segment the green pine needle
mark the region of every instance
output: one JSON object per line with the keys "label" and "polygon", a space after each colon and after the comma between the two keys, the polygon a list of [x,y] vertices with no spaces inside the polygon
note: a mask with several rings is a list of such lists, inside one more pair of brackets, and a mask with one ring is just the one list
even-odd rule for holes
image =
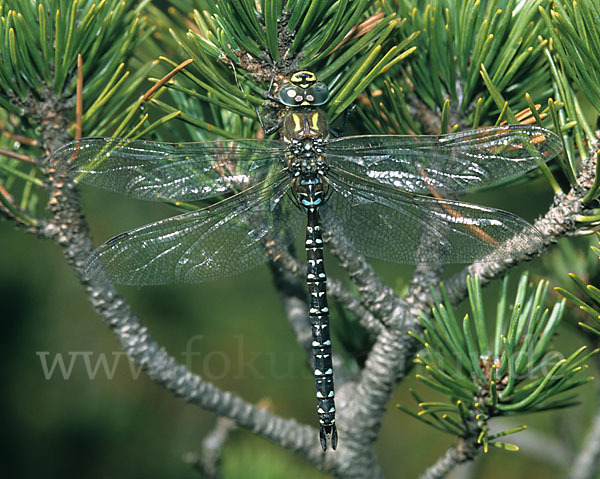
{"label": "green pine needle", "polygon": [[[471,312],[464,317],[461,328],[457,323],[454,309],[442,287],[442,297],[447,300],[433,308],[431,318],[419,317],[425,331],[418,336],[426,351],[417,356],[417,362],[425,367],[426,374],[417,374],[417,378],[429,387],[447,396],[449,402],[430,402],[417,398],[421,416],[443,412],[444,429],[453,429],[460,436],[478,436],[478,441],[484,449],[490,444],[511,450],[512,445],[490,442],[494,439],[523,430],[523,426],[488,436],[487,421],[491,417],[562,408],[573,404],[573,398],[563,394],[590,382],[590,377],[580,377],[586,367],[584,363],[600,350],[588,352],[584,345],[566,358],[551,364],[548,347],[564,311],[565,301],[559,301],[550,309],[544,307],[550,283],[542,280],[534,287],[528,280],[528,276],[525,272],[521,277],[515,296],[511,301],[508,296],[508,279],[504,280],[497,304],[494,337],[490,340],[483,316],[483,294],[478,277],[466,279]],[[587,293],[596,300],[600,300],[600,289],[587,287]],[[512,303],[512,312],[507,306]]]}

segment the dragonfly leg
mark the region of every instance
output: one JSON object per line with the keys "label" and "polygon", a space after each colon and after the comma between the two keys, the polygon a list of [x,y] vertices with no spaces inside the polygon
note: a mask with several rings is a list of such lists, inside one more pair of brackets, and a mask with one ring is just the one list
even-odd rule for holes
{"label": "dragonfly leg", "polygon": [[279,122],[275,125],[272,127],[267,128],[264,121],[262,116],[258,108],[258,107],[255,106],[255,110],[261,127],[266,137],[276,132],[280,129],[281,125],[281,122]]}
{"label": "dragonfly leg", "polygon": [[356,107],[356,103],[354,103],[344,111],[343,120],[343,121],[342,125],[340,129],[334,129],[330,127],[329,128],[329,132],[332,136],[337,138],[341,136],[342,136],[346,129],[348,120],[351,114],[354,110]]}

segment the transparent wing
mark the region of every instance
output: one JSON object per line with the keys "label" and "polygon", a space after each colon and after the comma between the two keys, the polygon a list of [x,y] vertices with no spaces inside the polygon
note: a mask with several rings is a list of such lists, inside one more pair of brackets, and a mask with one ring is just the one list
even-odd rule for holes
{"label": "transparent wing", "polygon": [[266,248],[273,248],[273,240],[279,248],[289,245],[297,235],[303,223],[303,215],[286,193],[291,185],[291,178],[286,170],[245,191],[207,208],[149,224],[112,238],[98,248],[88,259],[86,273],[90,276],[104,281],[109,280],[119,284],[142,285],[207,281],[240,273],[256,267],[267,260]]}
{"label": "transparent wing", "polygon": [[321,209],[324,223],[337,234],[345,236],[358,252],[368,256],[396,263],[424,264],[468,263],[480,261],[498,261],[514,253],[526,252],[541,246],[542,239],[536,229],[524,220],[508,212],[461,202],[434,198],[406,192],[362,178],[332,167],[327,177],[333,192]]}
{"label": "transparent wing", "polygon": [[75,141],[58,150],[54,155],[59,164],[64,165],[70,176],[80,183],[84,183],[144,200],[157,201],[177,200],[182,201],[200,200],[230,192],[238,192],[266,178],[270,170],[281,169],[284,165],[285,143],[275,140],[230,140],[190,143],[168,143],[112,138],[90,138]]}
{"label": "transparent wing", "polygon": [[405,191],[422,194],[438,194],[462,193],[517,176],[560,154],[562,144],[559,137],[551,131],[536,126],[510,125],[437,136],[401,136],[389,135],[344,137],[328,142],[325,150],[328,164],[381,183],[397,187]]}

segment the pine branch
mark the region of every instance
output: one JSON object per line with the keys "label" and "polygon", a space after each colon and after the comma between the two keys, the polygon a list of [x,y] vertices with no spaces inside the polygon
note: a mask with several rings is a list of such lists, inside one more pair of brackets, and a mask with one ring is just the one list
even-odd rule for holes
{"label": "pine branch", "polygon": [[131,358],[134,363],[140,365],[151,379],[187,402],[233,420],[239,426],[248,428],[268,439],[319,464],[320,455],[315,447],[317,433],[313,428],[299,425],[296,421],[282,419],[210,384],[199,376],[193,374],[169,355],[151,337],[129,306],[112,285],[87,278],[84,273],[85,262],[94,249],[80,206],[80,198],[72,183],[58,180],[52,187],[51,194],[55,200],[50,202],[53,218],[44,228],[45,236],[58,242],[62,247],[68,264],[74,269],[85,288],[95,310],[116,336],[122,348]]}
{"label": "pine branch", "polygon": [[475,437],[465,439],[461,439],[458,445],[452,446],[437,460],[435,464],[428,468],[420,477],[420,479],[442,479],[456,466],[472,460],[476,455],[479,449],[478,449]]}
{"label": "pine branch", "polygon": [[467,267],[462,271],[452,276],[449,280],[445,281],[445,285],[452,303],[456,304],[466,297],[466,285],[465,278],[469,275],[473,276],[477,275],[483,284],[501,276],[511,268],[520,262],[527,261],[535,256],[543,253],[545,249],[554,244],[563,237],[576,235],[583,227],[577,220],[585,210],[583,199],[593,184],[596,172],[596,164],[593,158],[589,158],[582,165],[581,171],[577,179],[577,187],[573,188],[566,194],[557,195],[553,204],[541,218],[534,222],[536,229],[542,233],[544,239],[542,248],[538,250],[527,251],[522,257],[508,258],[503,263],[493,262],[484,262],[476,263]]}
{"label": "pine branch", "polygon": [[194,467],[201,475],[205,479],[219,479],[221,476],[221,467],[222,451],[229,436],[230,431],[236,428],[233,421],[227,418],[219,417],[214,428],[210,433],[206,435],[202,442],[202,449],[200,454],[192,453],[187,453],[184,457],[184,461]]}
{"label": "pine branch", "polygon": [[[215,135],[250,138],[256,134],[256,124],[254,106],[275,121],[282,110],[264,100],[265,87],[272,80],[277,89],[285,75],[298,68],[313,68],[332,89],[332,97],[327,106],[329,118],[337,117],[364,93],[370,93],[362,116],[376,118],[366,125],[372,131],[450,131],[460,124],[478,125],[482,120],[519,120],[518,109],[528,109],[538,122],[550,119],[565,141],[568,156],[561,168],[573,187],[567,194],[557,193],[553,207],[536,223],[547,247],[566,235],[576,234],[598,221],[597,214],[586,211],[582,202],[591,203],[597,196],[593,140],[566,78],[579,79],[592,100],[596,95],[578,69],[588,66],[574,63],[566,73],[556,66],[569,52],[549,49],[547,40],[538,38],[551,21],[568,33],[574,47],[579,39],[555,13],[538,12],[534,1],[518,11],[484,8],[481,2],[465,2],[458,11],[441,8],[415,12],[410,1],[402,2],[408,19],[398,19],[387,2],[379,12],[366,1],[342,2],[346,8],[334,8],[334,2],[288,1],[281,12],[281,2],[262,2],[260,13],[253,2],[218,2],[216,15],[194,12],[195,31],[185,34],[174,28],[169,47],[194,61],[156,92],[148,103],[164,113],[154,124],[139,110],[142,100],[124,106],[150,66],[139,68],[132,83],[126,83],[122,63],[140,41],[155,41],[127,9],[133,2],[105,2],[93,17],[91,2],[80,2],[78,11],[70,1],[49,1],[39,23],[28,3],[21,17],[13,12],[4,16],[2,26],[12,60],[0,68],[1,106],[41,127],[40,141],[27,146],[31,157],[41,156],[40,147],[51,152],[69,140],[72,128],[75,52],[86,53],[86,105],[83,124],[86,134],[117,131],[127,137],[151,131],[161,137],[160,125],[177,117],[187,124],[186,132],[168,132],[186,139],[203,140]],[[158,383],[185,400],[226,418],[311,461],[323,470],[340,476],[381,477],[373,448],[393,387],[409,372],[423,327],[417,319],[419,313],[427,314],[436,294],[429,289],[439,282],[441,271],[418,267],[407,294],[402,298],[380,281],[364,258],[351,252],[343,237],[331,237],[330,246],[358,290],[356,296],[334,280],[329,286],[333,293],[376,337],[359,377],[350,376],[336,356],[336,383],[340,372],[339,421],[344,447],[324,460],[316,446],[316,430],[278,417],[221,390],[185,369],[156,344],[114,287],[83,278],[82,266],[93,248],[75,188],[56,173],[61,164],[29,165],[12,154],[11,160],[0,163],[1,180],[19,177],[25,182],[20,203],[8,188],[0,189],[0,212],[61,245],[66,259],[80,278],[96,310],[132,357]],[[294,258],[283,258],[283,270],[274,274],[288,318],[304,350],[309,351],[306,308],[298,279],[301,269]],[[543,251],[533,250],[497,262],[473,264],[446,282],[448,303],[455,304],[467,295],[466,275],[478,275],[484,284]],[[427,471],[424,477],[441,477],[454,465],[474,457],[481,437],[477,425],[463,430],[464,438]],[[38,186],[50,192],[50,220],[38,219],[30,190]],[[539,112],[522,92],[531,88],[536,102],[554,91],[560,99]],[[430,423],[445,431],[461,432],[461,422],[438,416]],[[476,328],[475,340],[463,339],[472,350],[484,348],[484,338]],[[9,129],[25,128],[28,135],[36,133],[23,123],[15,123]],[[161,57],[169,69],[180,63]],[[581,169],[577,168],[577,152],[584,158]],[[119,15],[110,15],[103,6],[113,7]],[[167,102],[162,96],[166,90],[172,96]],[[65,33],[55,39],[49,32]],[[420,126],[413,116],[429,124]],[[35,27],[37,36],[25,32]],[[453,389],[440,382],[438,388]]]}
{"label": "pine branch", "polygon": [[[400,380],[407,373],[409,361],[417,348],[416,340],[407,333],[411,331],[420,331],[421,327],[416,320],[416,311],[429,311],[429,304],[433,299],[430,292],[423,289],[429,282],[416,277],[414,281],[415,286],[393,310],[393,315],[387,316],[386,322],[396,325],[392,330],[385,329],[379,334],[366,362],[360,381],[352,390],[347,392],[354,399],[351,408],[340,411],[341,419],[363,427],[367,430],[377,429],[387,401],[396,382],[388,379],[393,378]],[[593,178],[592,162],[588,162],[588,168],[584,167],[580,180],[583,190],[577,189],[562,197],[535,226],[545,234],[545,244],[553,244],[564,235],[575,233],[577,227],[574,218],[583,208],[581,201],[585,190]],[[482,284],[502,276],[504,272],[524,259],[519,257],[506,258],[505,263],[477,263],[468,267],[465,271],[458,273],[445,283],[450,300],[454,305],[466,296],[466,283],[464,279],[468,273],[477,274],[483,272]],[[376,436],[364,435],[359,438],[363,447],[370,447]],[[543,251],[530,251],[531,255],[539,254]]]}
{"label": "pine branch", "polygon": [[[83,271],[84,262],[94,249],[81,209],[79,195],[73,184],[62,176],[64,171],[63,165],[56,164],[54,156],[44,163],[44,184],[50,195],[49,203],[51,218],[40,222],[35,232],[55,241],[62,247],[67,261],[78,275],[95,309],[118,338],[124,351],[128,353],[134,362],[142,366],[152,379],[185,400],[223,416],[229,417],[241,426],[247,427],[282,445],[307,457],[313,456],[315,463],[321,462],[314,447],[316,432],[311,428],[298,426],[295,421],[283,420],[211,385],[198,376],[192,374],[180,365],[152,340],[146,329],[133,314],[127,303],[112,286],[85,277]],[[21,104],[24,114],[41,123],[44,115],[54,118],[52,122],[43,123],[40,144],[52,152],[69,140],[67,111],[75,105],[64,106],[62,97],[49,90],[43,89],[36,92],[44,106],[41,110],[37,103]],[[91,113],[97,113],[100,104],[115,93],[114,81],[105,82],[97,75],[95,85],[104,83],[107,87],[96,98],[97,103],[88,108],[88,119],[98,120]],[[68,88],[68,78],[72,77],[72,69],[66,67],[56,78],[56,89]],[[121,117],[121,130],[132,119],[134,110],[127,110],[129,116]],[[78,40],[85,42],[88,34],[94,37],[95,31],[80,33]],[[84,122],[85,131],[94,131],[89,122]],[[25,85],[18,85],[19,93],[24,97]],[[71,18],[75,18],[75,11],[64,8],[63,12],[70,12]],[[119,105],[127,95],[123,94],[113,106]],[[120,44],[121,51],[125,52],[128,45]],[[87,89],[93,92],[94,83]],[[31,88],[40,87],[32,83]],[[68,62],[68,54],[63,61]],[[98,61],[94,57],[89,62]],[[87,14],[85,10],[77,13]],[[61,52],[59,44],[56,51]],[[133,30],[126,30],[129,35]]]}
{"label": "pine branch", "polygon": [[399,308],[401,300],[392,289],[383,283],[363,256],[355,253],[346,239],[338,235],[334,235],[329,232],[325,232],[324,239],[332,252],[338,259],[340,266],[345,269],[356,286],[361,296],[360,301],[375,317],[384,322],[391,320],[396,316],[395,311]]}
{"label": "pine branch", "polygon": [[[43,229],[43,204],[45,197],[44,170],[40,158],[71,139],[75,129],[75,97],[78,55],[82,56],[83,93],[85,113],[78,118],[87,135],[96,136],[113,128],[134,115],[137,106],[123,108],[125,104],[147,73],[150,65],[143,65],[132,75],[125,71],[125,62],[131,60],[132,52],[151,32],[131,0],[109,0],[98,5],[91,1],[48,0],[44,2],[25,2],[6,0],[0,7],[4,14],[0,20],[1,43],[4,60],[0,66],[0,128],[3,134],[0,140],[0,203],[5,216],[22,224],[28,231],[36,233]],[[40,133],[47,143],[40,141]]]}

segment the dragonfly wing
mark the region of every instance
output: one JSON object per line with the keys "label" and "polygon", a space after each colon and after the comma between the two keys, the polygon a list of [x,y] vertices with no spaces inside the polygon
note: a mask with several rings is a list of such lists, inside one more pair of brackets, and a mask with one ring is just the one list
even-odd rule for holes
{"label": "dragonfly wing", "polygon": [[88,276],[121,284],[144,285],[203,282],[233,275],[249,270],[267,261],[266,248],[281,248],[289,245],[297,235],[303,223],[303,216],[286,193],[292,183],[287,170],[280,173],[237,195],[204,209],[159,221],[119,235],[100,246],[88,259],[86,271]]}
{"label": "dragonfly wing", "polygon": [[561,139],[554,133],[541,127],[524,125],[509,125],[436,136],[415,136],[383,135],[344,137],[328,142],[325,150],[328,164],[387,185],[396,187],[408,192],[431,195],[458,194],[478,189],[484,186],[517,177],[559,154],[562,147]]}
{"label": "dragonfly wing", "polygon": [[542,246],[542,239],[539,232],[522,218],[501,210],[455,201],[434,198],[406,192],[332,168],[327,177],[333,191],[321,210],[325,224],[335,233],[344,236],[359,253],[390,262],[413,264],[432,264],[465,263],[501,260],[515,254],[533,251]]}
{"label": "dragonfly wing", "polygon": [[127,195],[139,199],[153,201],[167,201],[171,200],[188,201],[200,200],[227,193],[238,192],[263,180],[274,166],[278,170],[285,166],[279,160],[284,158],[285,143],[275,140],[230,140],[189,143],[168,143],[112,138],[91,138],[74,141],[53,153],[57,163],[64,166],[76,181]]}

